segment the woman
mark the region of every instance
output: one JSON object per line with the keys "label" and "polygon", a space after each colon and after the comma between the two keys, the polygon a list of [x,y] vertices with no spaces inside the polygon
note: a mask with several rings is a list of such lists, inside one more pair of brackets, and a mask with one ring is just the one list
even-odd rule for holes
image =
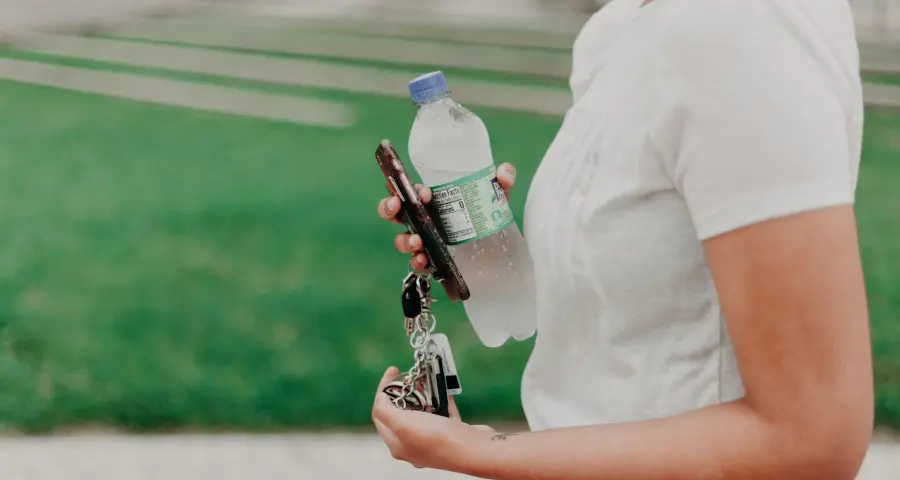
{"label": "woman", "polygon": [[[511,436],[430,415],[400,411],[382,394],[377,394],[372,419],[394,456],[415,465],[495,479],[793,479],[854,479],[867,449],[873,422],[873,388],[867,310],[853,207],[861,145],[862,105],[857,49],[847,0],[613,0],[589,21],[575,43],[571,84],[575,102],[535,176],[528,195],[524,224],[536,271],[539,327],[535,346],[523,379],[523,403],[532,432]],[[421,239],[400,234],[395,244],[403,253],[421,249]],[[399,203],[387,198],[378,206],[382,218],[393,219]],[[515,171],[506,166],[498,177],[511,188]],[[399,372],[391,367],[378,391]]]}

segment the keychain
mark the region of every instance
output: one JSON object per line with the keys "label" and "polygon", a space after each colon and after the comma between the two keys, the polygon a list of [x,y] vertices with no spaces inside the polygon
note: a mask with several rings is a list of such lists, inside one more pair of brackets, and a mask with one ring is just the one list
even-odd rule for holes
{"label": "keychain", "polygon": [[404,314],[404,327],[414,353],[414,363],[410,370],[383,390],[391,398],[395,406],[401,409],[432,413],[449,418],[449,396],[461,394],[461,388],[447,337],[442,334],[435,334],[436,320],[430,308],[435,301],[431,296],[431,283],[429,277],[411,271],[403,281],[401,303]]}

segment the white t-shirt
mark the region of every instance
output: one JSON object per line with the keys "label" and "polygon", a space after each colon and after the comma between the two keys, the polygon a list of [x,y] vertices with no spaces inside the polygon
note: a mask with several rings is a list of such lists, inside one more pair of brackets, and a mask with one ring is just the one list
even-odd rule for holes
{"label": "white t-shirt", "polygon": [[809,210],[853,202],[860,155],[863,112],[857,43],[847,0],[656,0],[641,8],[642,0],[614,0],[591,18],[576,41],[571,85],[575,102],[531,183],[523,229],[536,265],[538,336],[523,379],[523,406],[533,430],[641,420],[668,416],[743,397],[744,391],[701,242],[718,234],[757,222]]}

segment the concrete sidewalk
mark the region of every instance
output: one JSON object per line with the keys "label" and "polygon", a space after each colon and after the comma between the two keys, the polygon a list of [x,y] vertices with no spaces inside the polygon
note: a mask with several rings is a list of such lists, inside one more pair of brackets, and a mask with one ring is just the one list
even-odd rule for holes
{"label": "concrete sidewalk", "polygon": [[[344,480],[358,478],[373,480],[442,480],[472,478],[443,472],[420,470],[392,459],[378,437],[366,434],[214,435],[129,436],[96,434],[72,436],[5,438],[0,439],[0,479],[9,480],[243,480],[251,478],[270,480]],[[896,480],[900,471],[900,445],[886,441],[873,444],[858,480]]]}

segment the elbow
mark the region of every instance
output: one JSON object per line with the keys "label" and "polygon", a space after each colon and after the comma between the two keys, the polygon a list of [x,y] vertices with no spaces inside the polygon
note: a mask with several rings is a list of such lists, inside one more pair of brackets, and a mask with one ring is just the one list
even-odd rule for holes
{"label": "elbow", "polygon": [[796,448],[783,448],[785,444],[779,441],[772,446],[783,453],[790,452],[791,459],[784,459],[794,467],[780,471],[793,470],[796,474],[785,478],[820,480],[852,480],[856,479],[869,448],[873,431],[874,408],[869,407],[860,407],[853,410],[833,410],[807,422],[792,425],[790,439],[781,436],[782,441],[790,441]]}
{"label": "elbow", "polygon": [[816,453],[825,466],[821,479],[848,480],[856,479],[870,446],[874,428],[874,385],[863,383],[833,394],[829,403],[829,411],[820,414],[823,440]]}
{"label": "elbow", "polygon": [[832,431],[824,441],[817,442],[819,446],[808,459],[811,472],[816,472],[815,477],[820,480],[852,480],[856,479],[868,451],[872,435],[872,424],[861,419],[846,429],[839,431]]}

